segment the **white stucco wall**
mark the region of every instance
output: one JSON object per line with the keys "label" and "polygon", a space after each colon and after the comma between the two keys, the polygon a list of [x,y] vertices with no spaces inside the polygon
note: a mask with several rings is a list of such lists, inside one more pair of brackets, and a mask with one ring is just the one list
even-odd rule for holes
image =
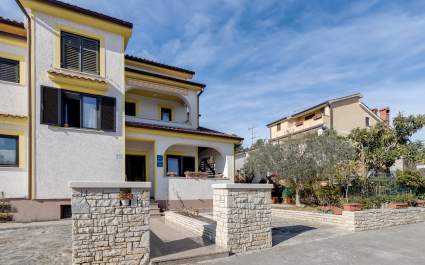
{"label": "white stucco wall", "polygon": [[[28,90],[26,85],[27,73],[26,69],[23,71],[24,75],[19,77],[24,81],[24,84],[13,83],[0,80],[0,113],[5,114],[11,114],[20,116],[24,116],[28,115]],[[27,52],[26,48],[18,46],[5,44],[6,43],[0,43],[0,54],[12,55],[16,56],[23,57],[25,62],[27,62]],[[22,74],[22,71],[19,72]]]}
{"label": "white stucco wall", "polygon": [[[124,180],[124,152],[123,121],[122,99],[124,91],[124,70],[123,41],[121,36],[44,14],[36,13],[35,39],[36,91],[36,113],[35,170],[36,177],[35,182],[35,195],[37,199],[70,198],[70,192],[67,185],[68,181],[83,180],[87,181],[102,180]],[[108,85],[107,95],[116,98],[116,132],[104,132],[91,130],[63,128],[40,124],[40,85],[56,86],[48,77],[47,71],[52,68],[54,56],[54,37],[56,23],[69,27],[98,35],[104,36],[106,52],[106,78]]]}
{"label": "white stucco wall", "polygon": [[168,177],[168,200],[212,200],[213,198],[212,184],[225,183],[232,183],[232,181],[228,179],[220,179],[198,178],[192,178],[172,177]]}

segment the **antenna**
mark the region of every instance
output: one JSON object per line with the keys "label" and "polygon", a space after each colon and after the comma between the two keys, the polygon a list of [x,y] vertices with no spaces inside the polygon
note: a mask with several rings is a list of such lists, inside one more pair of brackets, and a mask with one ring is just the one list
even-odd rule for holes
{"label": "antenna", "polygon": [[256,138],[258,138],[255,134],[255,130],[257,127],[255,126],[251,126],[253,127],[249,127],[248,129],[251,133],[251,146],[253,145]]}

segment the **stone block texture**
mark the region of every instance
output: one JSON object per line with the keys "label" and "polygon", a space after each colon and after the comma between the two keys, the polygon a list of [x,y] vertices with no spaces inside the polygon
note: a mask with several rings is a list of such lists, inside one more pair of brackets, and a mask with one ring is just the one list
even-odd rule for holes
{"label": "stone block texture", "polygon": [[120,188],[73,188],[72,195],[72,264],[75,265],[125,265],[139,265],[148,264],[149,260],[149,189],[145,188],[132,188],[131,190],[133,197],[129,206],[123,206],[119,198]]}
{"label": "stone block texture", "polygon": [[241,253],[270,248],[272,245],[271,222],[271,189],[259,189],[227,188],[214,188],[213,193],[213,215],[216,222],[216,234],[215,241],[218,246],[223,247],[234,253]]}

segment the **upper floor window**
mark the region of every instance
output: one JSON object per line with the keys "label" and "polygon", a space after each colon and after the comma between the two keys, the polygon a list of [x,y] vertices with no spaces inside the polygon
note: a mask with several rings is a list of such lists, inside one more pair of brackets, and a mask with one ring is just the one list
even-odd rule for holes
{"label": "upper floor window", "polygon": [[168,122],[172,121],[172,109],[168,108],[161,108],[161,120],[164,121],[168,121]]}
{"label": "upper floor window", "polygon": [[4,166],[9,167],[13,166],[16,167],[18,166],[18,136],[2,135],[0,135],[0,166]]}
{"label": "upper floor window", "polygon": [[99,74],[99,41],[97,40],[88,38],[65,32],[61,32],[61,67],[67,69],[88,73],[93,74]]}
{"label": "upper floor window", "polygon": [[100,129],[106,131],[115,131],[115,120],[116,114],[115,112],[116,102],[115,98],[103,96],[99,96],[74,92],[48,87],[42,87],[42,98],[41,113],[42,123],[56,126],[80,128],[95,129]]}
{"label": "upper floor window", "polygon": [[281,129],[281,123],[278,123],[277,126],[277,131],[280,131]]}
{"label": "upper floor window", "polygon": [[4,58],[0,58],[0,80],[11,82],[18,83],[20,82],[19,69],[19,61]]}
{"label": "upper floor window", "polygon": [[133,102],[125,102],[125,115],[132,116],[136,116],[136,104]]}
{"label": "upper floor window", "polygon": [[366,127],[370,127],[370,118],[369,117],[365,117],[365,123]]}
{"label": "upper floor window", "polygon": [[305,118],[305,120],[313,119],[312,118],[316,115],[314,114],[309,114],[311,115],[307,115]]}

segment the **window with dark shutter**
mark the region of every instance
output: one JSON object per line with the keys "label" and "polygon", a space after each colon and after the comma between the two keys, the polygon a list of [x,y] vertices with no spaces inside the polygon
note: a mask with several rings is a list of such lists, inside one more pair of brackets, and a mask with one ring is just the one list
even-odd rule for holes
{"label": "window with dark shutter", "polygon": [[61,98],[60,90],[55,88],[47,87],[43,86],[41,87],[42,91],[41,116],[42,123],[46,124],[55,125],[60,125],[59,117],[61,116],[59,114]]}
{"label": "window with dark shutter", "polygon": [[19,83],[19,61],[2,58],[0,58],[0,80],[17,83]]}
{"label": "window with dark shutter", "polygon": [[115,98],[107,97],[102,97],[101,102],[101,129],[107,131],[115,131],[115,112],[116,102]]}
{"label": "window with dark shutter", "polygon": [[99,41],[97,40],[87,38],[66,32],[61,32],[61,67],[67,69],[79,71],[92,74],[99,74]]}
{"label": "window with dark shutter", "polygon": [[125,115],[132,116],[136,116],[136,104],[133,102],[125,102]]}

